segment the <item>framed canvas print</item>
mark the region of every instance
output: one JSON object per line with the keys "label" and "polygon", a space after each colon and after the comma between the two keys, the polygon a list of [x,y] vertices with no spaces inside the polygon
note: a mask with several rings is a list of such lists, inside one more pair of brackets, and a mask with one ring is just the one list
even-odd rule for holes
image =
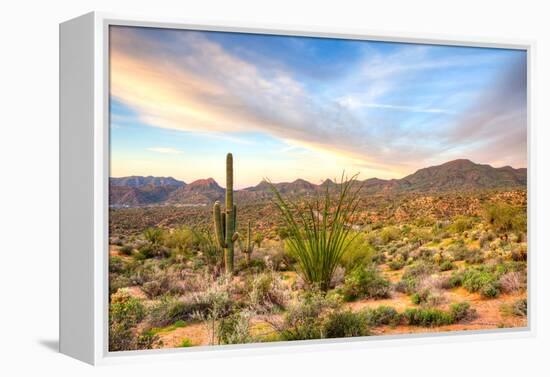
{"label": "framed canvas print", "polygon": [[90,363],[164,356],[185,357],[223,352],[250,353],[309,347],[375,346],[381,342],[415,342],[425,339],[454,339],[458,336],[495,337],[532,332],[529,218],[529,87],[530,44],[493,41],[467,41],[315,30],[254,29],[236,25],[193,25],[170,20],[130,19],[93,13],[60,24],[60,168],[61,174],[60,351]]}

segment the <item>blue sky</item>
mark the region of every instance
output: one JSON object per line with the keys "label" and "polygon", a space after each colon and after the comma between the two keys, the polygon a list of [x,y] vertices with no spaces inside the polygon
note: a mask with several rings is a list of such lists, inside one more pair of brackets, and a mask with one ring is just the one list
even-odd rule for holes
{"label": "blue sky", "polygon": [[127,27],[111,27],[111,176],[138,175],[172,176],[187,182],[210,177],[224,183],[224,154],[232,152],[235,158],[237,187],[255,185],[263,178],[286,182],[302,177],[314,183],[339,176],[341,172],[360,173],[360,177],[399,178],[420,168],[462,157],[496,166],[526,167],[526,56],[525,51],[380,42]]}

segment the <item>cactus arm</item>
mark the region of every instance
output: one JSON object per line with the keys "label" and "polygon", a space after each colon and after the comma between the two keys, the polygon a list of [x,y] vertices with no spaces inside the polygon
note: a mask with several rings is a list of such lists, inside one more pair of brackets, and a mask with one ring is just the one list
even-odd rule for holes
{"label": "cactus arm", "polygon": [[213,207],[213,215],[216,239],[219,247],[222,249],[225,247],[225,243],[224,234],[222,226],[222,218],[220,205],[219,201],[216,201]]}

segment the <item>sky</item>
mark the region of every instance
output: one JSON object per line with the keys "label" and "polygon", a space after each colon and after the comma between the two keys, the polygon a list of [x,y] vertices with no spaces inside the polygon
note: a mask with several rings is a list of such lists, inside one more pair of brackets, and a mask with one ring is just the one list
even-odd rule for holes
{"label": "sky", "polygon": [[519,50],[480,48],[367,41],[116,26],[110,26],[110,109],[111,177],[135,175],[171,176],[186,182],[212,177],[224,187],[226,153],[233,152],[235,168],[235,187],[242,188],[258,184],[265,177],[277,183],[301,178],[317,184],[327,178],[340,177],[343,171],[352,175],[358,172],[360,178],[400,178],[422,168],[461,158],[498,167],[508,165],[518,168],[527,166],[527,117],[526,52]]}

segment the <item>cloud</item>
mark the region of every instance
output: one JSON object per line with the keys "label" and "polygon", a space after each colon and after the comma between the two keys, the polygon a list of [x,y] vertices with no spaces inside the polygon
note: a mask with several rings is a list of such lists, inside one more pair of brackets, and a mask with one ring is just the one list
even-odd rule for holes
{"label": "cloud", "polygon": [[[111,95],[136,111],[141,122],[156,127],[209,134],[213,137],[239,138],[239,133],[265,133],[293,145],[349,160],[358,166],[399,176],[430,161],[438,162],[444,156],[453,157],[465,151],[482,156],[479,139],[486,138],[496,141],[491,132],[509,133],[510,127],[525,127],[522,121],[512,126],[514,111],[522,112],[526,105],[519,100],[502,100],[511,107],[504,112],[493,92],[504,91],[498,82],[485,89],[481,100],[491,111],[485,112],[482,106],[471,106],[475,113],[462,117],[454,107],[459,98],[467,98],[472,88],[462,89],[463,78],[454,79],[447,72],[458,69],[473,70],[476,65],[495,60],[492,56],[432,57],[433,47],[405,45],[389,53],[382,53],[367,49],[362,58],[349,64],[337,80],[332,79],[329,85],[321,79],[309,81],[286,64],[262,64],[242,57],[200,32],[116,27],[111,30]],[[521,148],[515,148],[513,156],[521,156]],[[464,145],[471,145],[471,149],[464,149]]]}
{"label": "cloud", "polygon": [[355,109],[363,107],[370,108],[390,109],[393,110],[413,112],[426,113],[440,113],[453,114],[454,112],[445,109],[431,108],[425,108],[410,106],[404,106],[387,104],[373,103],[366,103],[359,100],[351,96],[347,96],[336,101],[339,105],[351,109]]}
{"label": "cloud", "polygon": [[148,151],[164,154],[179,155],[183,154],[183,151],[179,150],[175,148],[169,147],[150,147],[145,149]]}

